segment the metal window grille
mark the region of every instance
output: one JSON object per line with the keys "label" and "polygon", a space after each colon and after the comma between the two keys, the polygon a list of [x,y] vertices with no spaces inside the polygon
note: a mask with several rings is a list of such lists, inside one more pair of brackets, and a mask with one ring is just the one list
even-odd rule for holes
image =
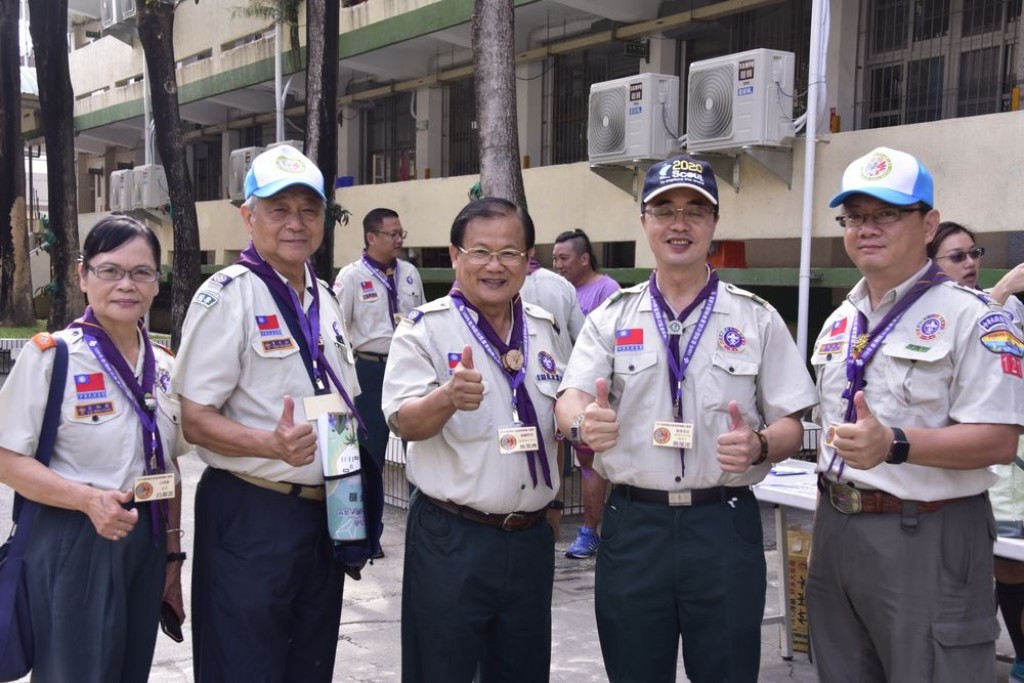
{"label": "metal window grille", "polygon": [[378,183],[412,179],[415,174],[415,154],[416,124],[411,112],[412,92],[396,94],[383,100],[374,101],[373,106],[364,112],[365,168],[363,182]]}
{"label": "metal window grille", "polygon": [[447,122],[446,130],[448,139],[445,148],[447,152],[447,164],[443,164],[445,176],[470,175],[479,173],[479,139],[477,127],[474,82],[473,77],[450,83],[447,87],[444,100]]}

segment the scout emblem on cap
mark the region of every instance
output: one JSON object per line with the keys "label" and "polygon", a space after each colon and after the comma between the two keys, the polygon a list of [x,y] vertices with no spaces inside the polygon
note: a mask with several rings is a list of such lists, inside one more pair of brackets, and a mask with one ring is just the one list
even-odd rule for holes
{"label": "scout emblem on cap", "polygon": [[306,167],[305,163],[302,159],[281,155],[277,157],[276,162],[277,167],[286,172],[291,173],[302,173]]}
{"label": "scout emblem on cap", "polygon": [[894,167],[892,161],[885,153],[877,152],[866,160],[864,165],[861,170],[862,177],[866,180],[879,180],[889,175]]}

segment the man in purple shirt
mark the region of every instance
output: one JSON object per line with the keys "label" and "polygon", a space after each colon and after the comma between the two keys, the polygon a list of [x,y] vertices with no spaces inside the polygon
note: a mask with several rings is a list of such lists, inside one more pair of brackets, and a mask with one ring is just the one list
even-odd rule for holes
{"label": "man in purple shirt", "polygon": [[598,272],[599,268],[590,240],[583,230],[576,229],[571,231],[566,231],[557,236],[553,250],[553,268],[561,275],[567,279],[576,287],[578,303],[585,316],[599,305],[609,296],[620,288],[615,280]]}
{"label": "man in purple shirt", "polygon": [[[618,283],[610,277],[598,272],[598,263],[591,243],[584,230],[577,229],[563,232],[556,237],[553,252],[553,265],[556,271],[571,282],[576,289],[578,303],[585,316],[600,305],[604,300],[619,289]],[[581,559],[590,557],[596,552],[599,542],[596,526],[600,523],[606,492],[606,481],[592,469],[593,452],[586,448],[576,447],[576,456],[581,465],[584,512],[584,521],[576,538],[567,549],[565,557]]]}

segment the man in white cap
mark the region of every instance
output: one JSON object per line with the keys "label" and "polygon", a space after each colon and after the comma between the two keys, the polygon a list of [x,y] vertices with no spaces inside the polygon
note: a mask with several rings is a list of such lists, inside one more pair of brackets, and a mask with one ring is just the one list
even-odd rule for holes
{"label": "man in white cap", "polygon": [[[323,467],[304,400],[313,397],[355,414],[352,400],[359,390],[339,307],[328,286],[316,279],[308,260],[323,240],[325,205],[322,175],[313,162],[292,147],[278,146],[256,157],[248,173],[241,215],[252,240],[237,263],[210,277],[195,295],[187,315],[173,383],[181,398],[183,429],[207,467],[197,488],[192,595],[194,672],[196,681],[331,681],[336,653],[344,577],[328,532]],[[379,518],[367,507],[368,555],[379,547]]]}
{"label": "man in white cap", "polygon": [[758,677],[766,572],[759,508],[750,487],[765,477],[772,463],[794,454],[802,441],[801,414],[815,403],[813,384],[788,329],[776,310],[756,295],[721,282],[706,261],[718,220],[718,188],[709,163],[678,155],[652,166],[643,185],[641,223],[657,265],[648,282],[617,292],[589,315],[568,362],[555,410],[559,426],[575,445],[583,443],[595,451],[594,469],[613,486],[604,511],[596,564],[595,612],[607,676],[614,681],[674,681],[681,637],[685,670],[691,680],[754,683]]}
{"label": "man in white cap", "polygon": [[811,355],[818,377],[823,443],[818,457],[819,494],[806,591],[811,645],[820,680],[838,683],[859,681],[950,682],[994,680],[996,620],[992,578],[993,515],[985,492],[995,479],[988,465],[1012,462],[1024,413],[1021,358],[1023,348],[1005,312],[981,292],[954,284],[926,256],[926,246],[939,224],[930,172],[912,155],[883,146],[852,162],[843,176],[841,192],[833,198],[847,253],[864,276],[824,325]]}

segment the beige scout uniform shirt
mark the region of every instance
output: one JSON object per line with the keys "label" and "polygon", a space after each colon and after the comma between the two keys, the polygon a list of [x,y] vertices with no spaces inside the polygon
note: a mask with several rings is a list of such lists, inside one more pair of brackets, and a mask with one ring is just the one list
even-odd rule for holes
{"label": "beige scout uniform shirt", "polygon": [[[610,378],[610,405],[616,411],[621,432],[616,447],[596,454],[594,468],[610,482],[658,490],[677,491],[753,484],[763,479],[771,466],[767,462],[740,474],[723,473],[717,459],[717,437],[731,429],[728,402],[736,400],[748,425],[755,429],[815,405],[814,386],[787,327],[773,307],[744,290],[720,282],[715,306],[686,374],[682,391],[682,422],[694,423],[693,448],[685,450],[685,476],[681,476],[679,449],[652,445],[655,421],[674,421],[666,346],[658,332],[652,311],[652,302],[646,282],[612,295],[589,315],[572,354],[560,392],[573,387],[594,395],[596,378]],[[681,355],[696,327],[702,307],[697,307],[685,320],[679,346]]]}
{"label": "beige scout uniform shirt", "polygon": [[[345,266],[338,274],[334,286],[351,339],[352,346],[355,350],[388,355],[394,328],[388,302],[388,292],[385,286],[360,259]],[[424,302],[422,281],[417,269],[409,262],[398,259],[396,283],[398,291],[398,311],[403,316]]]}
{"label": "beige scout uniform shirt", "polygon": [[[995,518],[999,521],[1024,521],[1024,435],[1019,441],[1015,462],[1005,465],[996,465],[990,466],[1000,479],[988,490]],[[1024,332],[1024,305],[1017,296],[1011,294],[1004,306],[1005,310],[1011,314],[1018,333]]]}
{"label": "beige scout uniform shirt", "polygon": [[532,303],[550,312],[561,329],[568,331],[570,341],[575,342],[583,326],[584,317],[578,305],[575,288],[566,278],[543,268],[541,268],[527,276],[520,293],[524,302]]}
{"label": "beige scout uniform shirt", "polygon": [[[1024,418],[1024,389],[1020,375],[1020,356],[1000,353],[1000,347],[1019,353],[1023,346],[1005,322],[1005,311],[997,305],[986,305],[975,291],[947,282],[931,288],[907,310],[866,367],[864,393],[871,411],[885,426],[938,428],[957,423],[992,423],[1021,424]],[[816,341],[811,359],[818,377],[822,434],[827,433],[828,425],[843,423],[846,404],[841,395],[847,385],[846,362],[852,328],[858,310],[866,314],[870,331],[908,291],[925,269],[886,293],[879,308],[872,312],[866,282],[862,279],[850,292],[846,301],[829,317]],[[996,480],[990,469],[954,470],[905,463],[898,465],[881,464],[867,471],[845,467],[841,480],[881,490],[904,499],[932,501],[983,493]],[[817,470],[835,481],[839,458],[828,473],[835,451],[821,440]]]}
{"label": "beige scout uniform shirt", "polygon": [[570,350],[566,332],[556,332],[552,316],[542,309],[524,303],[528,333],[525,385],[538,416],[539,437],[544,440],[553,488],[546,486],[539,461],[537,465],[538,486],[534,487],[525,453],[500,454],[497,430],[512,426],[511,392],[504,373],[477,342],[448,296],[424,305],[400,324],[392,343],[385,376],[382,399],[384,416],[394,428],[394,416],[406,401],[424,396],[448,380],[466,345],[472,346],[474,366],[483,376],[485,391],[482,405],[475,411],[457,411],[435,437],[407,444],[407,473],[409,480],[429,496],[492,514],[540,510],[555,498],[561,479],[557,466],[553,401]]}
{"label": "beige scout uniform shirt", "polygon": [[[129,399],[103,368],[86,344],[81,329],[71,329],[54,333],[68,344],[68,371],[64,389],[58,430],[49,468],[66,480],[106,490],[128,490],[134,488],[134,478],[145,474],[143,435],[140,421]],[[34,457],[40,436],[56,352],[52,349],[43,350],[31,342],[23,348],[11,373],[0,391],[0,447],[25,456]],[[153,344],[157,368],[154,394],[157,401],[158,423],[167,471],[176,471],[172,461],[188,446],[180,436],[179,405],[170,392],[170,375],[175,362],[171,352]],[[142,375],[144,354],[140,353],[134,372],[139,379]]]}
{"label": "beige scout uniform shirt", "polygon": [[[197,404],[214,406],[225,417],[249,427],[273,431],[283,410],[283,396],[290,395],[295,401],[294,419],[297,424],[306,419],[303,398],[316,394],[296,341],[269,290],[257,276],[241,265],[233,265],[219,272],[204,283],[194,297],[186,317],[173,381],[174,391]],[[311,464],[296,468],[283,461],[252,457],[227,457],[197,446],[198,457],[213,467],[267,479],[305,485],[323,485],[323,468],[319,454]],[[352,399],[360,393],[340,309],[326,284],[320,283],[320,330],[328,361]],[[307,272],[303,306],[307,310],[312,301],[309,291],[315,284]]]}

